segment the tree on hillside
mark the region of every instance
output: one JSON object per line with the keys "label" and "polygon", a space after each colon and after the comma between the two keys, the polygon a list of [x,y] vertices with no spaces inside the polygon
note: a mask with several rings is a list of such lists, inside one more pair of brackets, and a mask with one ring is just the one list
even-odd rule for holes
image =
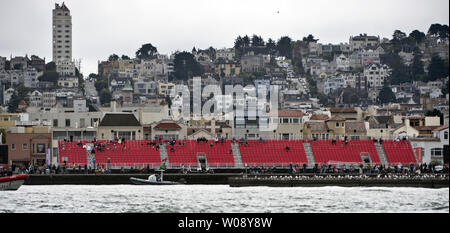
{"label": "tree on hillside", "polygon": [[151,59],[155,58],[157,52],[157,48],[152,45],[151,43],[147,43],[147,44],[142,45],[140,49],[136,51],[136,58],[143,59]]}
{"label": "tree on hillside", "polygon": [[264,46],[265,44],[265,43],[262,37],[261,36],[253,35],[251,42],[251,45],[254,46]]}
{"label": "tree on hillside", "polygon": [[395,94],[392,92],[391,88],[386,85],[380,90],[378,97],[378,101],[380,104],[389,103],[395,102],[396,100]]}
{"label": "tree on hillside", "polygon": [[250,39],[246,34],[242,39],[243,47],[249,47],[251,43],[250,40]]}
{"label": "tree on hillside", "polygon": [[414,53],[413,64],[412,62],[411,69],[411,73],[413,80],[417,81],[422,80],[425,74],[424,68],[424,64],[422,60],[422,55],[419,53]]}
{"label": "tree on hillside", "polygon": [[100,97],[99,95],[101,103],[104,104],[109,103],[111,100],[111,96],[112,96],[110,91],[107,89],[105,88],[100,91]]}
{"label": "tree on hillside", "polygon": [[310,34],[306,37],[303,37],[302,41],[307,43],[307,44],[311,42],[317,42],[318,40],[319,39],[314,39],[314,36]]}
{"label": "tree on hillside", "polygon": [[46,64],[45,67],[46,71],[56,71],[56,63],[54,62],[50,62]]}
{"label": "tree on hillside", "polygon": [[438,37],[442,39],[449,38],[449,26],[447,25],[436,24],[432,24],[429,29],[427,33],[433,36]]}
{"label": "tree on hillside", "polygon": [[280,56],[283,56],[289,59],[292,57],[292,47],[291,43],[292,41],[288,36],[284,36],[279,39],[277,43],[277,49],[279,53]]}
{"label": "tree on hillside", "polygon": [[46,70],[42,75],[38,77],[38,80],[42,82],[44,81],[47,82],[51,82],[55,84],[56,85],[58,81],[59,75],[56,71],[48,70]]}
{"label": "tree on hillside", "polygon": [[411,76],[407,66],[403,64],[402,58],[396,53],[392,52],[382,55],[380,55],[381,63],[386,64],[391,68],[390,83],[393,84],[398,84],[406,82],[411,82]]}
{"label": "tree on hillside", "polygon": [[26,87],[22,84],[19,84],[16,88],[16,89],[11,98],[8,104],[8,112],[11,113],[16,113],[18,108],[19,103],[23,100],[24,100],[27,102],[28,102],[27,98],[28,93],[32,90],[31,89]]}
{"label": "tree on hillside", "polygon": [[202,73],[202,68],[200,64],[195,60],[193,54],[192,54],[188,52],[180,52],[175,55],[174,62],[174,75],[176,79],[182,80],[186,80],[194,76],[200,76]]}
{"label": "tree on hillside", "polygon": [[413,41],[414,41],[416,45],[422,43],[425,39],[426,36],[425,33],[419,31],[419,30],[415,30],[413,31],[409,34],[409,38]]}
{"label": "tree on hillside", "polygon": [[119,58],[120,57],[116,54],[113,54],[109,56],[108,61],[117,61]]}
{"label": "tree on hillside", "polygon": [[266,44],[267,52],[272,55],[275,54],[276,50],[276,42],[270,38],[269,38],[267,43]]}
{"label": "tree on hillside", "polygon": [[433,56],[430,63],[428,67],[429,77],[429,81],[434,81],[438,79],[447,77],[449,73],[448,70],[448,66],[447,68],[443,60],[437,55],[433,55]]}

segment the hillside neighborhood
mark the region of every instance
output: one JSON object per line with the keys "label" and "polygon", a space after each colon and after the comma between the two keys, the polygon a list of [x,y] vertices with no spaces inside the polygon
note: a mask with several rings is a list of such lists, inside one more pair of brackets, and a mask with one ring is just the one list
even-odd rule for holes
{"label": "hillside neighborhood", "polygon": [[[239,35],[231,48],[193,48],[189,51],[178,51],[172,54],[159,54],[157,44],[148,43],[136,46],[136,54],[113,54],[98,61],[98,73],[84,74],[78,59],[73,59],[71,12],[64,3],[55,5],[53,12],[52,60],[38,54],[0,55],[0,129],[3,145],[7,145],[7,155],[0,153],[0,164],[43,165],[49,160],[53,163],[58,163],[58,140],[83,140],[123,138],[127,140],[162,139],[266,139],[298,140],[303,139],[337,139],[344,140],[408,138],[416,155],[420,154],[423,162],[444,164],[444,147],[449,145],[449,25],[432,24],[426,32],[415,30],[409,33],[396,29],[391,38],[382,38],[378,35],[348,35],[349,40],[338,44],[321,43],[319,38],[309,35],[300,39],[286,36],[276,39],[266,39],[256,35]],[[234,97],[224,92],[226,85],[240,85],[250,92],[258,93],[261,88],[272,90],[268,95],[276,95],[277,103],[256,105],[267,113],[266,117],[230,116],[224,111],[209,113],[207,118],[192,115],[196,97],[193,93],[195,80],[199,80],[202,88],[213,85],[220,86],[221,94],[201,95],[201,106],[213,99],[220,109],[244,106],[245,111],[249,111],[250,103],[259,103],[256,96]],[[191,97],[189,102],[173,90],[178,85],[187,85]],[[180,117],[181,109],[187,106],[191,112],[189,119]],[[276,125],[268,130],[260,130],[261,121]]]}

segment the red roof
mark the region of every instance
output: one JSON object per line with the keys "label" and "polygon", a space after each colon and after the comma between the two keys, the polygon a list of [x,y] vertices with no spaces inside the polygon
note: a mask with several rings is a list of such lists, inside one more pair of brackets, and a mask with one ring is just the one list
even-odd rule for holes
{"label": "red roof", "polygon": [[[300,110],[278,110],[278,117],[300,117],[304,116],[303,112]],[[270,111],[269,116],[274,117],[275,115],[275,111]]]}
{"label": "red roof", "polygon": [[444,125],[442,126],[441,126],[433,130],[434,131],[441,131],[449,128],[449,125]]}
{"label": "red roof", "polygon": [[181,129],[181,128],[178,124],[174,123],[160,123],[153,128],[158,129]]}

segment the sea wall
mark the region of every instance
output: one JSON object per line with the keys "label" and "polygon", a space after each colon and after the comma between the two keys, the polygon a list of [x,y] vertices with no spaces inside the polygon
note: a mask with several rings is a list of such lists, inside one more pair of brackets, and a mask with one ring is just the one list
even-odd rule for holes
{"label": "sea wall", "polygon": [[229,177],[229,186],[234,187],[261,186],[278,187],[318,187],[329,186],[352,187],[411,187],[434,188],[440,188],[449,187],[449,181],[448,177],[443,179],[441,178],[425,178],[427,179],[413,178],[394,179],[390,178],[353,178],[349,179],[345,178],[340,179],[334,178],[312,179],[297,179],[275,178],[274,179],[253,177],[249,178],[235,177]]}

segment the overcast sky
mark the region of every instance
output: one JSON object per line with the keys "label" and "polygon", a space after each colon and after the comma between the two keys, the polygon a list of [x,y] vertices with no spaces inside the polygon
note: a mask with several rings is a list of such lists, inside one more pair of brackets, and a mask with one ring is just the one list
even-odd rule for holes
{"label": "overcast sky", "polygon": [[[134,57],[137,49],[144,43],[152,43],[160,53],[169,54],[177,50],[191,51],[192,47],[205,49],[210,46],[218,48],[233,46],[235,38],[239,35],[261,35],[266,42],[269,37],[275,40],[286,35],[295,40],[312,33],[322,43],[331,43],[348,42],[350,36],[364,33],[390,38],[395,30],[399,29],[408,34],[415,29],[426,32],[432,23],[449,24],[449,0],[378,0],[374,1],[358,0],[224,0],[81,0],[65,0],[66,4],[71,11],[73,28],[73,59],[82,59],[81,68],[85,76],[92,72],[97,73],[97,61],[106,59],[112,53]],[[56,1],[38,0],[0,0],[0,56],[21,56],[35,54],[46,59],[46,63],[52,60],[52,10]]]}

